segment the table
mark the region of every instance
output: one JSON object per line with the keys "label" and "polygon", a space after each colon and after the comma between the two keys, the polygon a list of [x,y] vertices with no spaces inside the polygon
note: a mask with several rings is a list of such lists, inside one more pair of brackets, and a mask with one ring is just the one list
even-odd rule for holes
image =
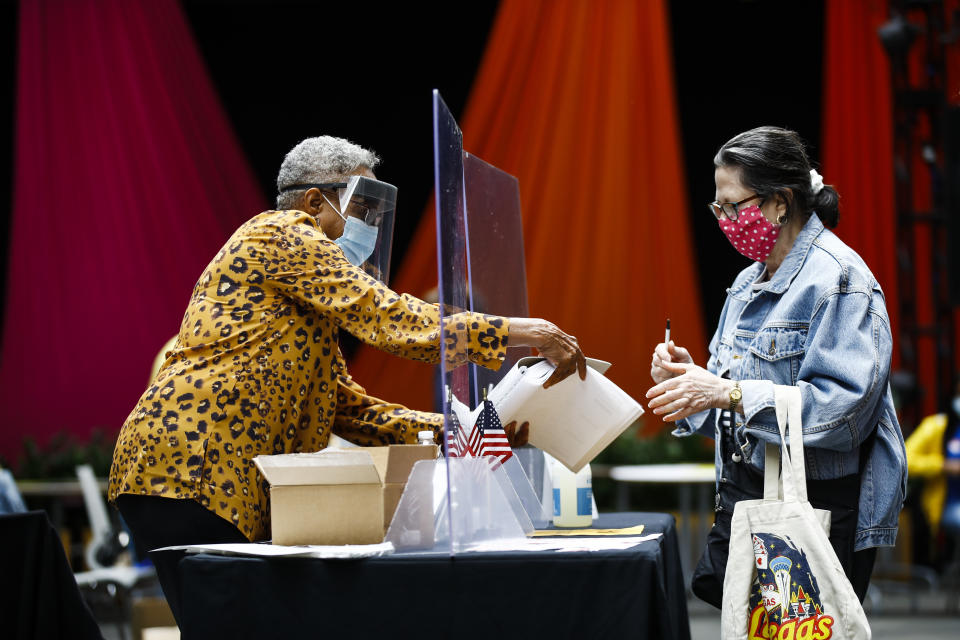
{"label": "table", "polygon": [[34,640],[52,638],[103,639],[99,628],[80,593],[58,535],[51,525],[46,514],[40,510],[31,512],[0,515],[0,593],[0,613],[2,617],[2,637],[10,639]]}
{"label": "table", "polygon": [[[153,552],[156,561],[176,560],[181,584],[182,638],[313,638],[322,636],[362,638],[479,638],[501,640],[512,638],[691,638],[673,516],[664,513],[616,513],[599,516],[596,527],[625,527],[644,523],[644,534],[661,532],[663,536],[621,551],[575,552],[525,552],[403,555],[344,561],[305,559],[232,557],[165,551]],[[178,553],[181,559],[163,556]]]}
{"label": "table", "polygon": [[65,520],[65,507],[83,507],[83,497],[79,481],[75,480],[18,480],[17,486],[20,493],[29,508],[42,508],[48,512],[54,528],[58,530],[63,528]]}
{"label": "table", "polygon": [[609,475],[617,484],[616,503],[618,509],[624,510],[628,509],[628,483],[663,483],[679,485],[679,491],[681,522],[679,528],[679,535],[681,551],[681,561],[686,584],[689,580],[694,564],[692,553],[699,553],[705,543],[706,529],[702,526],[698,528],[695,541],[693,533],[691,487],[699,486],[697,505],[697,511],[701,516],[710,512],[708,496],[713,493],[716,485],[716,466],[711,463],[678,463],[672,464],[632,465],[612,466],[609,471]]}
{"label": "table", "polygon": [[[63,480],[17,480],[17,488],[29,508],[45,510],[49,515],[50,520],[55,530],[60,531],[67,530],[69,534],[68,555],[72,566],[82,566],[86,532],[90,525],[88,511],[84,501],[83,494],[79,481],[75,479]],[[98,478],[98,485],[102,493],[106,494],[108,483],[106,478]]]}

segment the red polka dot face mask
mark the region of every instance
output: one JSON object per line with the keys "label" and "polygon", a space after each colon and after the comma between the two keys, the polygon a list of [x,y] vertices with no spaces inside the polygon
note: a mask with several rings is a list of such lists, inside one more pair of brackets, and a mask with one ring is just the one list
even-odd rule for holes
{"label": "red polka dot face mask", "polygon": [[743,255],[758,262],[765,262],[769,256],[780,232],[780,226],[767,220],[764,216],[759,206],[754,205],[740,210],[736,221],[732,221],[723,216],[718,219],[718,223],[721,229],[735,249]]}

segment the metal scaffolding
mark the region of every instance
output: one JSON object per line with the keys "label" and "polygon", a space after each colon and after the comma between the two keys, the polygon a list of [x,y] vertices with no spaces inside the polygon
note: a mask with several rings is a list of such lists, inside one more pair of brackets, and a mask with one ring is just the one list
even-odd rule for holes
{"label": "metal scaffolding", "polygon": [[[955,338],[949,279],[949,227],[960,200],[954,193],[958,185],[944,179],[951,174],[949,162],[960,158],[960,136],[945,136],[957,114],[948,101],[946,77],[947,47],[956,45],[958,24],[955,16],[947,15],[942,1],[892,0],[891,18],[878,32],[890,60],[893,102],[895,195],[896,199],[899,329],[894,342],[900,358],[901,401],[901,423],[911,430],[929,409],[931,397],[938,411],[946,410],[954,393],[954,360]],[[914,188],[921,179],[929,181],[931,200],[929,209],[917,210]],[[916,56],[920,57],[920,77],[910,74],[910,64],[917,68]],[[929,302],[916,294],[928,287],[930,291]],[[928,352],[933,351],[933,363],[922,356],[924,349]],[[918,246],[929,246],[929,255],[921,255]]]}

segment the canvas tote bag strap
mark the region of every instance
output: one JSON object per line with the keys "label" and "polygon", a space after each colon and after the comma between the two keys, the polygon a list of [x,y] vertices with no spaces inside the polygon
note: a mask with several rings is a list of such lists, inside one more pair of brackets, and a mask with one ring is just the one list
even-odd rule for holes
{"label": "canvas tote bag strap", "polygon": [[768,502],[780,501],[783,499],[781,482],[780,481],[780,449],[776,444],[765,443],[764,500]]}
{"label": "canvas tote bag strap", "polygon": [[[807,495],[801,413],[801,399],[799,387],[775,385],[776,410],[781,443],[783,464],[782,473],[783,494],[787,500],[807,501]],[[787,434],[789,430],[789,452],[786,447]]]}
{"label": "canvas tote bag strap", "polygon": [[[789,415],[786,405],[782,407],[778,404],[776,410],[779,432],[779,444],[765,443],[764,479],[764,502],[778,502],[784,500],[784,486],[780,466],[782,449],[789,468],[790,457],[785,445],[786,433]],[[795,494],[791,494],[791,499],[796,500]],[[776,390],[780,387],[775,387],[775,398]]]}

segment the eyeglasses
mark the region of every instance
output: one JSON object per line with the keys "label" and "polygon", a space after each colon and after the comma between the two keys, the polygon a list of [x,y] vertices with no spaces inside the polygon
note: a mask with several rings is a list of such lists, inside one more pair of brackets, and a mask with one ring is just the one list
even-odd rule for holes
{"label": "eyeglasses", "polygon": [[[350,213],[364,221],[368,225],[380,227],[382,224],[384,213],[377,204],[370,205],[359,202],[351,201],[350,206]],[[353,213],[353,207],[356,207],[356,214]]]}
{"label": "eyeglasses", "polygon": [[[368,204],[360,197],[354,196],[348,204],[346,210],[338,214],[345,219],[349,217],[356,217],[369,225],[380,226],[384,212],[377,210],[377,204]],[[339,199],[339,190],[347,187],[349,183],[343,182],[337,183],[298,183],[280,189],[281,193],[294,190],[314,188],[329,192]]]}
{"label": "eyeglasses", "polygon": [[762,206],[766,199],[758,194],[747,198],[738,202],[727,202],[721,203],[715,200],[707,205],[715,218],[720,219],[721,215],[725,215],[729,220],[733,221],[737,220],[740,208],[744,204],[758,198],[762,200],[758,206]]}
{"label": "eyeglasses", "polygon": [[373,218],[374,215],[371,211],[371,207],[355,198],[354,198],[347,204],[347,208],[344,212],[345,215],[358,218],[368,223],[368,224],[374,221],[367,218]]}

